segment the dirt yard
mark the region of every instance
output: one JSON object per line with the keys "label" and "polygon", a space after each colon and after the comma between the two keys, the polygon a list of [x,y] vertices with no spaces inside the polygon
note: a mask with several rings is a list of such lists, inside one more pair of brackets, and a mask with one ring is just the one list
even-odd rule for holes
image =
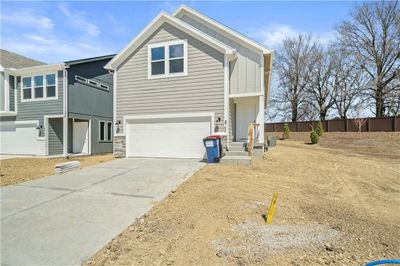
{"label": "dirt yard", "polygon": [[[382,259],[400,259],[400,161],[394,156],[375,156],[359,153],[358,149],[335,149],[306,144],[302,141],[280,141],[277,147],[267,153],[264,160],[255,161],[252,166],[208,165],[199,171],[162,202],[157,204],[147,215],[130,226],[86,263],[90,265],[250,265],[361,265],[367,262]],[[263,216],[267,213],[272,195],[275,190],[279,193],[272,225],[266,225]]]}
{"label": "dirt yard", "polygon": [[64,158],[54,158],[50,159],[40,158],[24,158],[6,159],[0,161],[0,173],[1,181],[0,186],[5,186],[18,183],[27,181],[54,174],[54,166],[57,164],[70,161],[80,161],[81,167],[82,168],[93,165],[103,162],[109,161],[114,159],[112,153],[106,154],[89,156],[71,157],[70,159]]}

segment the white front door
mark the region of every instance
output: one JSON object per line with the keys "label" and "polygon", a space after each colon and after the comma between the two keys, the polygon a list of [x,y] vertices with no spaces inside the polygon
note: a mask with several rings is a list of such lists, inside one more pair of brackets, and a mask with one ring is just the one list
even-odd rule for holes
{"label": "white front door", "polygon": [[254,122],[256,120],[257,110],[257,106],[255,103],[247,102],[241,102],[239,101],[236,106],[236,141],[244,141],[248,139],[248,130],[249,124]]}
{"label": "white front door", "polygon": [[203,158],[206,151],[203,144],[203,138],[207,137],[211,132],[211,124],[210,117],[206,118],[181,118],[157,119],[146,121],[138,121],[127,123],[126,131],[127,141],[126,145],[127,157],[156,157],[179,158]]}
{"label": "white front door", "polygon": [[88,154],[89,152],[89,140],[89,123],[87,122],[74,122],[73,125],[73,153],[77,153]]}

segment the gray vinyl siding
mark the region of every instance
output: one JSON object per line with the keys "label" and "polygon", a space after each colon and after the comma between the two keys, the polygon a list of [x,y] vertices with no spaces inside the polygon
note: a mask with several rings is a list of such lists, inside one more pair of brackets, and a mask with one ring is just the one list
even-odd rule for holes
{"label": "gray vinyl siding", "polygon": [[261,92],[261,81],[260,83],[261,72],[260,67],[262,54],[257,53],[230,39],[212,29],[205,24],[186,15],[180,18],[180,19],[194,27],[231,47],[236,49],[238,56],[236,60],[230,63],[230,94],[235,94],[250,93]]}
{"label": "gray vinyl siding", "polygon": [[2,70],[0,73],[0,110],[3,111],[5,110],[5,74]]}
{"label": "gray vinyl siding", "polygon": [[42,100],[25,102],[21,102],[21,77],[17,77],[17,107],[18,111],[16,120],[19,121],[34,120],[38,120],[40,125],[44,125],[44,116],[57,115],[63,115],[63,71],[58,71],[57,76],[57,85],[58,99],[54,100]]}
{"label": "gray vinyl siding", "polygon": [[51,155],[56,155],[63,154],[63,119],[61,118],[51,118],[49,119],[48,130],[48,154]]}
{"label": "gray vinyl siding", "polygon": [[15,111],[15,77],[11,75],[9,75],[9,110],[11,111]]}
{"label": "gray vinyl siding", "polygon": [[[152,114],[178,113],[185,112],[211,112],[215,113],[215,118],[221,117],[221,121],[216,123],[220,131],[224,131],[224,71],[223,67],[224,55],[220,52],[165,22],[131,55],[117,71],[117,112],[116,116],[117,120],[123,121],[123,116],[129,115]],[[179,39],[188,41],[188,76],[160,78],[156,79],[148,79],[148,44],[177,40]],[[124,132],[122,123],[117,130],[120,133]]]}

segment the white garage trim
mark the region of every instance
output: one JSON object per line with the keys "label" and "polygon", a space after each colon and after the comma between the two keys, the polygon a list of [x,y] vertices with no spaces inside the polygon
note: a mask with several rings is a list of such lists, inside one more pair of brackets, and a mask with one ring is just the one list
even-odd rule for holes
{"label": "white garage trim", "polygon": [[[138,115],[123,116],[126,139],[126,157],[158,157],[181,158],[203,158],[205,151],[202,150],[202,138],[214,133],[214,113],[209,112],[205,113],[182,113],[160,114]],[[142,142],[134,141],[141,138]],[[183,143],[188,143],[185,145],[179,145]],[[182,134],[182,136],[177,136],[177,134]]]}

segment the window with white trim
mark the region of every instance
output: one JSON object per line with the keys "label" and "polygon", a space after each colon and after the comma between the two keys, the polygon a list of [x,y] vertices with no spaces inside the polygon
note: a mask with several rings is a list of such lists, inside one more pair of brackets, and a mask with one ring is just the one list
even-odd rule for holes
{"label": "window with white trim", "polygon": [[44,100],[57,99],[56,74],[48,74],[44,75],[36,75],[32,77],[22,77],[22,87],[21,100],[22,102],[26,101],[35,100]]}
{"label": "window with white trim", "polygon": [[100,121],[99,124],[99,140],[102,141],[112,141],[112,122],[106,121]]}
{"label": "window with white trim", "polygon": [[169,42],[170,43],[153,44],[149,45],[148,59],[149,63],[148,65],[149,69],[149,78],[176,76],[187,75],[187,42],[183,40],[179,41]]}

